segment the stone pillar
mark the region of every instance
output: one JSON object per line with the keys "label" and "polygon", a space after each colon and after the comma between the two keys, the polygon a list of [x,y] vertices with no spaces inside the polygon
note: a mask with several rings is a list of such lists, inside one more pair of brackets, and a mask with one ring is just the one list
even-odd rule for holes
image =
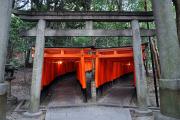
{"label": "stone pillar", "polygon": [[[161,71],[160,88],[160,104],[161,114],[163,114],[158,116],[162,116],[167,116],[172,117],[171,120],[173,120],[173,118],[176,118],[180,119],[180,101],[179,103],[180,95],[180,48],[178,39],[176,26],[175,19],[172,6],[172,1],[170,0],[152,0],[156,26],[157,28],[158,46],[160,58]],[[164,117],[163,120],[167,119]],[[162,118],[157,118],[160,119]]]}
{"label": "stone pillar", "polygon": [[137,116],[137,120],[149,120],[153,119],[152,110],[151,112],[148,108],[148,102],[147,104],[148,99],[147,90],[147,85],[145,69],[143,62],[142,45],[141,47],[142,42],[140,32],[140,28],[138,20],[134,20],[130,23],[132,24],[132,28],[133,44],[134,62],[135,68],[136,86],[137,97],[138,105],[138,110],[135,110],[135,112]]}
{"label": "stone pillar", "polygon": [[5,67],[7,48],[8,39],[9,33],[10,17],[11,13],[12,1],[10,0],[1,0],[0,5],[0,13],[1,17],[0,18],[0,120],[6,120],[6,111],[7,95],[7,84],[5,84],[4,79],[5,81],[4,75],[5,71]]}
{"label": "stone pillar", "polygon": [[43,59],[44,52],[45,38],[44,33],[45,35],[45,30],[46,22],[43,20],[39,20],[38,22],[37,29],[36,42],[35,49],[35,53],[33,65],[32,83],[31,88],[31,92],[30,107],[29,112],[25,113],[26,116],[35,117],[41,115],[41,111],[39,111],[40,101],[41,85],[42,75],[43,61],[44,57]]}
{"label": "stone pillar", "polygon": [[137,20],[133,20],[132,23],[133,42],[134,61],[135,68],[136,84],[137,97],[139,108],[143,110],[147,110],[147,84],[146,79],[145,70],[143,62],[143,57],[141,44],[141,40],[140,31],[139,22]]}
{"label": "stone pillar", "polygon": [[[92,73],[91,88],[91,94],[92,102],[95,102],[96,100],[96,95],[97,97],[96,92],[95,77],[95,59],[92,59]],[[93,30],[93,21],[86,21],[86,30]],[[96,42],[94,37],[91,38],[91,39],[93,43],[92,46],[95,47],[95,42]],[[94,51],[92,51],[92,55],[94,55]]]}
{"label": "stone pillar", "polygon": [[86,21],[86,26],[85,26],[87,30],[92,30],[93,28],[93,21]]}

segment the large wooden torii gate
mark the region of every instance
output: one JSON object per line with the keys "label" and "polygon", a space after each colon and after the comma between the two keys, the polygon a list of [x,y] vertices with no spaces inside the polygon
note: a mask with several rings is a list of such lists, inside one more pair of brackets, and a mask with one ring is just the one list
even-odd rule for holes
{"label": "large wooden torii gate", "polygon": [[[43,55],[45,40],[45,36],[132,36],[133,40],[134,59],[136,72],[137,88],[137,93],[139,108],[142,110],[147,111],[147,89],[143,64],[142,58],[141,45],[141,36],[154,36],[154,30],[140,30],[139,23],[140,21],[146,22],[154,20],[153,14],[146,12],[113,12],[115,13],[107,12],[92,12],[76,13],[70,12],[65,13],[49,12],[45,13],[33,12],[20,13],[14,12],[17,14],[23,19],[33,21],[38,21],[37,28],[23,33],[24,36],[36,36],[36,41],[35,56],[33,68],[33,72],[31,92],[31,106],[28,115],[35,116],[41,114],[39,111],[40,89],[41,83],[42,67],[43,59]],[[179,75],[180,67],[180,48],[179,46],[175,21],[173,18],[173,12],[171,6],[171,0],[153,0],[153,7],[157,29],[157,33],[159,46],[161,67],[161,71],[162,71],[160,83],[161,113],[164,115],[159,115],[159,119],[163,119],[163,120],[176,118],[180,118],[180,105],[178,99],[180,97],[179,93],[180,87],[180,73]],[[0,14],[4,16],[0,18],[0,59],[0,119],[5,120],[5,116],[6,90],[6,85],[4,82],[4,67],[6,52],[6,45],[8,38],[8,29],[10,16],[11,0],[2,0],[0,6]],[[46,28],[46,21],[82,21],[86,22],[86,29],[82,30],[54,30]],[[102,21],[121,22],[131,22],[132,28],[131,30],[92,30],[92,24],[93,20],[98,22]],[[170,118],[164,116],[174,117]]]}

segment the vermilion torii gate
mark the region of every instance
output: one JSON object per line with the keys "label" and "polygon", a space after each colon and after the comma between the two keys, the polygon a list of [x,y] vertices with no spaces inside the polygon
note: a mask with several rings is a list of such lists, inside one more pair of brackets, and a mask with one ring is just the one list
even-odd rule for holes
{"label": "vermilion torii gate", "polygon": [[[28,115],[33,116],[40,114],[39,109],[40,94],[41,80],[42,71],[43,55],[45,39],[45,36],[132,36],[133,40],[134,60],[136,72],[137,88],[137,94],[138,102],[140,110],[147,111],[147,89],[143,64],[141,48],[141,36],[154,36],[154,30],[140,30],[139,23],[140,21],[146,22],[154,20],[153,14],[148,12],[79,12],[69,12],[65,13],[57,12],[47,12],[43,13],[35,12],[14,12],[18,15],[23,19],[33,21],[38,21],[37,27],[24,33],[24,36],[36,36],[35,59],[34,58],[33,72],[31,92],[31,106]],[[160,90],[161,108],[161,113],[164,115],[159,115],[158,119],[167,120],[169,119],[180,118],[180,105],[178,99],[180,99],[180,72],[180,47],[178,41],[177,32],[174,18],[173,13],[171,6],[171,0],[153,0],[153,8],[157,30],[157,34],[160,54],[161,70]],[[0,119],[5,120],[6,86],[4,82],[4,67],[6,52],[6,45],[8,38],[8,29],[10,16],[10,12],[11,0],[1,0],[0,9],[0,14],[4,16],[0,18],[0,85]],[[82,30],[53,30],[46,27],[46,21],[81,21],[86,22],[86,29]],[[92,21],[102,22],[108,21],[111,22],[131,22],[132,29],[128,30],[92,30]],[[164,117],[166,116],[172,117],[173,118]]]}

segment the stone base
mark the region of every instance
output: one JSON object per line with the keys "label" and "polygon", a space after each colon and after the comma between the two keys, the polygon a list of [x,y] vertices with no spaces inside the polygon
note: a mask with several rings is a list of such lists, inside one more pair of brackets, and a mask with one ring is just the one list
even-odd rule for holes
{"label": "stone base", "polygon": [[135,112],[136,119],[134,120],[154,120],[153,112],[150,110],[141,110],[137,109],[133,112]]}
{"label": "stone base", "polygon": [[3,95],[7,93],[8,84],[6,83],[0,83],[0,95]]}
{"label": "stone base", "polygon": [[91,90],[92,102],[96,102],[97,100],[96,89],[95,82],[93,81],[91,81]]}
{"label": "stone base", "polygon": [[135,120],[154,120],[154,116],[145,116],[143,117],[136,117]]}
{"label": "stone base", "polygon": [[149,110],[145,110],[135,109],[134,111],[137,116],[153,116],[153,112],[152,111],[148,109]]}
{"label": "stone base", "polygon": [[160,108],[161,114],[169,116],[180,119],[180,102],[179,104],[180,96],[180,79],[160,79],[160,100],[161,106]]}
{"label": "stone base", "polygon": [[5,120],[6,118],[6,114],[7,100],[7,84],[5,83],[0,83],[0,120]]}
{"label": "stone base", "polygon": [[155,120],[180,120],[180,119],[178,119],[170,117],[165,116],[160,113],[156,113],[155,116]]}
{"label": "stone base", "polygon": [[23,113],[24,117],[29,118],[42,118],[40,117],[44,114],[42,113],[44,112],[40,111],[36,113],[25,112],[24,115]]}

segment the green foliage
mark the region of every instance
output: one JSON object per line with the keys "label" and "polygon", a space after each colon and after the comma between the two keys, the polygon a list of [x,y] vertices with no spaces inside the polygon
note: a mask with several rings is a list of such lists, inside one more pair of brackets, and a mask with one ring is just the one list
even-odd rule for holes
{"label": "green foliage", "polygon": [[[30,0],[30,4],[23,9],[27,10],[28,9],[34,11],[143,11],[147,10],[148,11],[152,11],[152,9],[151,0]],[[130,37],[47,37],[46,40],[45,46],[48,47],[87,47],[94,46],[98,48],[105,48],[114,47],[127,46],[132,45],[132,38]],[[27,54],[28,49],[29,51],[30,46],[34,46],[34,38],[24,38],[20,37],[19,32],[19,30],[32,28],[35,24],[29,23],[24,22],[17,17],[16,17],[12,15],[11,29],[10,40],[9,39],[8,57],[11,62],[16,65],[20,64],[19,60],[13,58],[13,55],[17,53],[23,53],[24,57],[28,57]],[[83,22],[47,22],[47,27],[54,29],[81,29],[85,28],[85,23]],[[93,27],[95,29],[129,29],[131,28],[131,24],[127,22],[122,23],[116,22],[94,22]],[[154,23],[149,23],[149,26],[147,26],[147,23],[140,23],[141,28],[144,29],[150,28],[151,29],[155,28]],[[149,38],[143,38],[143,43],[148,42]],[[16,6],[20,6],[22,5],[18,5]]]}
{"label": "green foliage", "polygon": [[[31,0],[31,10],[42,11],[145,11],[146,8],[148,10],[146,11],[151,11],[151,0],[85,0],[42,0]],[[92,42],[92,39],[87,37],[60,37],[62,38],[54,37],[48,37],[46,41],[46,46],[50,47],[57,46],[69,47],[86,46],[90,46],[95,45],[98,47],[115,47],[132,44],[132,42],[131,38],[119,37],[103,37],[93,38],[96,43]],[[15,50],[20,51],[24,51],[27,47],[25,41],[16,34],[17,32],[16,30],[21,28],[22,27],[26,26],[27,27],[22,21],[15,17],[14,18],[12,27],[14,28],[11,37],[14,42],[15,46]],[[81,29],[85,27],[85,23],[81,22],[66,22],[62,23],[56,22],[51,22],[46,26],[55,29]],[[98,22],[93,25],[94,29],[127,29],[131,27],[130,23],[106,22]],[[146,28],[147,30],[147,23],[141,23],[141,28]],[[150,22],[149,27],[150,28],[154,28],[154,24]],[[145,38],[144,41],[148,41]]]}
{"label": "green foliage", "polygon": [[[21,54],[23,56],[27,51],[33,43],[32,40],[29,40],[28,42],[27,38],[22,38],[20,35],[20,31],[26,29],[30,28],[34,25],[32,23],[28,23],[24,22],[19,18],[13,15],[11,17],[11,23],[10,34],[8,46],[8,49],[7,62],[11,63],[15,65],[19,65],[20,64],[18,59],[14,57],[17,55]],[[21,61],[22,63],[22,60]]]}
{"label": "green foliage", "polygon": [[12,50],[19,52],[21,52],[25,50],[26,48],[25,42],[23,38],[21,38],[19,34],[19,29],[20,31],[23,27],[24,28],[25,25],[23,21],[17,17],[16,16],[12,16],[11,24],[10,37],[9,41],[9,45],[15,49]]}
{"label": "green foliage", "polygon": [[82,47],[91,46],[92,45],[91,41],[92,41],[90,37],[74,37],[74,39],[73,43],[74,41],[73,45],[77,47],[79,46]]}
{"label": "green foliage", "polygon": [[126,22],[95,22],[93,26],[95,30],[96,29],[126,29],[130,28],[130,24]]}

